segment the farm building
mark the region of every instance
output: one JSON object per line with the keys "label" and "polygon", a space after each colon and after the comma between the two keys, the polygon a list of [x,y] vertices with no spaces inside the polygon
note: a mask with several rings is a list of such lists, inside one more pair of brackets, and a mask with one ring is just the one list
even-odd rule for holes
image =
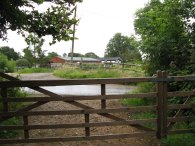
{"label": "farm building", "polygon": [[107,58],[100,58],[101,62],[104,63],[117,64],[118,64],[122,63],[122,59],[119,57],[109,57]]}
{"label": "farm building", "polygon": [[[56,56],[52,58],[49,63],[50,63],[51,67],[59,67],[63,65],[63,64],[67,64],[71,63],[71,57],[66,57]],[[101,63],[101,60],[93,58],[83,57],[73,57],[73,63],[94,63],[92,64],[97,63]]]}

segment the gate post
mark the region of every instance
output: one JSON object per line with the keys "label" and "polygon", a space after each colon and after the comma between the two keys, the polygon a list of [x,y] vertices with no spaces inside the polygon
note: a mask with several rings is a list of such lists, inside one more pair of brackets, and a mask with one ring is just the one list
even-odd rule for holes
{"label": "gate post", "polygon": [[[162,137],[166,137],[167,135],[167,127],[168,121],[167,123],[168,113],[168,91],[167,87],[168,89],[167,85],[167,81],[164,81],[163,84],[163,122],[162,127],[163,125],[162,131],[163,129],[162,133]],[[169,74],[165,71],[162,72],[163,78],[163,79],[167,79],[168,75]]]}
{"label": "gate post", "polygon": [[[162,137],[162,125],[163,115],[163,111],[162,106],[163,108],[162,104],[163,106],[163,84],[162,82],[158,82],[157,85],[157,100],[156,98],[157,106],[157,131],[156,135],[158,139],[161,139]],[[157,71],[157,79],[162,79],[162,73],[161,71]]]}
{"label": "gate post", "polygon": [[167,76],[167,72],[163,71],[162,73],[162,71],[158,71],[157,73],[157,77],[158,79],[162,79],[162,81],[159,81],[157,84],[157,131],[156,135],[158,139],[162,139],[160,138],[166,137],[167,133],[167,113],[168,109],[167,94],[167,80],[166,82]]}

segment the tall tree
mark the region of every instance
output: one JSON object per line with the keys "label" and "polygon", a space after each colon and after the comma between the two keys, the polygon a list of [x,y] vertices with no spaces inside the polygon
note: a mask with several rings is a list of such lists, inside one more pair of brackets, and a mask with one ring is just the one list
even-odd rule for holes
{"label": "tall tree", "polygon": [[[16,30],[20,33],[24,34],[25,31],[36,34],[40,37],[48,35],[52,35],[54,44],[57,41],[64,40],[68,40],[72,38],[71,35],[73,32],[71,28],[72,25],[77,23],[77,19],[76,21],[71,15],[73,11],[70,8],[74,6],[76,2],[80,2],[83,0],[0,0],[0,39],[1,39],[5,40],[7,36],[7,32],[9,29],[12,30]],[[49,3],[50,7],[45,11],[38,11],[35,7],[44,3],[46,2]]]}
{"label": "tall tree", "polygon": [[182,72],[185,70],[189,73],[195,72],[195,66],[189,66],[190,62],[192,62],[192,56],[194,53],[195,48],[194,47],[194,40],[195,22],[193,21],[195,17],[194,12],[194,0],[165,0],[162,2],[159,0],[152,0],[142,9],[138,10],[136,14],[135,25],[136,32],[141,36],[142,41],[141,50],[144,54],[145,58],[145,62],[147,63],[146,70],[151,75],[157,71],[155,70],[168,70],[173,73]]}
{"label": "tall tree", "polygon": [[24,53],[25,53],[24,57],[30,61],[28,62],[32,62],[34,66],[35,68],[38,62],[39,66],[42,62],[45,56],[45,50],[44,52],[41,48],[43,44],[44,40],[45,39],[40,38],[37,36],[30,34],[25,40],[28,46],[25,50],[24,48]]}
{"label": "tall tree", "polygon": [[93,52],[89,52],[87,53],[83,56],[88,57],[94,58],[98,58],[100,57]]}
{"label": "tall tree", "polygon": [[107,46],[105,53],[105,57],[121,57],[124,62],[131,62],[136,60],[140,60],[141,58],[141,56],[139,52],[137,43],[136,39],[132,36],[130,37],[124,36],[120,33],[116,33],[110,40]]}
{"label": "tall tree", "polygon": [[[79,53],[73,53],[73,57],[83,57],[83,54]],[[72,52],[70,52],[69,54],[68,52],[68,57],[71,57],[72,56]]]}
{"label": "tall tree", "polygon": [[47,56],[49,59],[50,59],[56,56],[59,56],[58,53],[54,52],[49,52]]}
{"label": "tall tree", "polygon": [[11,59],[15,60],[19,59],[20,55],[19,57],[19,53],[15,52],[15,50],[14,49],[7,46],[2,46],[4,47],[0,47],[0,53],[5,55],[6,57],[7,55],[8,60],[12,60]]}

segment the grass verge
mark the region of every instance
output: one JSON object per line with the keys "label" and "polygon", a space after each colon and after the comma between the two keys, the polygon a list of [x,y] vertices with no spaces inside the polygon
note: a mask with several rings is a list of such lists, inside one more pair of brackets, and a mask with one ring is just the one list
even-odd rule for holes
{"label": "grass verge", "polygon": [[53,69],[49,68],[23,68],[25,69],[21,69],[17,72],[21,74],[35,73],[42,73],[53,72]]}
{"label": "grass verge", "polygon": [[88,69],[81,68],[74,66],[63,66],[65,67],[55,70],[53,74],[58,77],[62,78],[71,79],[89,78],[113,78],[126,77],[130,77],[134,76],[135,77],[144,75],[141,73],[143,72],[138,73],[134,71],[130,70],[126,70],[116,69],[111,68],[109,69],[104,68]]}

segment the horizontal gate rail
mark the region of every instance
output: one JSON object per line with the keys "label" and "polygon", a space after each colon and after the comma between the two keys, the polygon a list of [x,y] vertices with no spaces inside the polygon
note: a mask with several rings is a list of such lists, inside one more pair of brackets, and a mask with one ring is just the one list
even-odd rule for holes
{"label": "horizontal gate rail", "polygon": [[7,98],[6,102],[27,102],[44,101],[48,101],[46,102],[53,101],[63,101],[67,102],[65,101],[82,100],[98,100],[103,99],[107,100],[112,99],[122,99],[126,98],[124,99],[133,98],[153,98],[157,97],[157,96],[156,92],[152,92],[150,93],[145,93],[129,94],[121,94],[115,95],[117,94],[111,95],[100,95],[88,96],[68,95],[62,96],[61,98],[57,97],[41,97],[43,96],[37,97],[32,97],[20,98],[10,97],[12,98]]}
{"label": "horizontal gate rail", "polygon": [[10,139],[0,140],[0,143],[3,144],[9,144],[26,143],[35,143],[52,142],[61,142],[78,141],[95,140],[103,140],[110,139],[127,138],[137,137],[150,136],[154,136],[157,134],[154,132],[135,132],[131,134],[127,133],[129,134],[124,134],[108,135],[102,135],[94,136],[90,136],[84,137],[86,136],[80,137],[70,137],[62,138],[64,137],[56,138],[58,137],[54,138],[53,137],[49,138],[37,138],[21,139]]}
{"label": "horizontal gate rail", "polygon": [[[141,112],[152,111],[156,111],[156,107],[155,105],[153,106],[138,106],[134,107],[122,108],[100,109],[94,109],[76,110],[68,110],[62,111],[64,110],[56,111],[33,111],[19,112],[15,111],[11,112],[0,112],[0,116],[2,117],[19,116],[35,116],[35,115],[39,116],[58,115],[66,115],[83,114],[96,114],[113,113],[125,112],[132,113]],[[168,109],[172,110],[175,109],[192,109],[195,105],[187,104],[185,105],[181,104],[178,104],[174,105],[168,105]]]}
{"label": "horizontal gate rail", "polygon": [[113,113],[126,112],[131,113],[147,111],[156,111],[156,106],[139,106],[137,107],[120,108],[117,108],[97,109],[93,109],[77,110],[68,110],[62,111],[64,110],[56,111],[38,111],[16,112],[10,112],[0,113],[0,116],[4,117],[8,116],[26,116],[45,115],[66,115],[83,114],[96,114]]}
{"label": "horizontal gate rail", "polygon": [[[0,73],[0,76],[12,81],[4,81],[0,82],[1,95],[2,99],[0,101],[3,105],[3,110],[0,114],[0,122],[4,121],[10,118],[20,116],[23,118],[23,125],[0,125],[0,130],[24,130],[24,139],[0,139],[1,144],[25,143],[58,142],[92,140],[97,140],[121,138],[126,138],[144,136],[157,136],[157,138],[166,137],[167,134],[186,133],[194,132],[195,129],[188,129],[170,130],[170,127],[177,122],[190,122],[195,120],[195,116],[182,116],[183,111],[195,108],[195,104],[190,104],[191,97],[195,96],[195,90],[191,91],[182,91],[168,92],[168,83],[176,81],[178,82],[191,81],[195,81],[195,76],[167,76],[167,72],[158,72],[156,76],[151,77],[131,78],[119,78],[113,79],[114,78],[103,79],[82,79],[74,80],[76,79],[66,80],[41,80],[23,81],[2,73]],[[152,82],[157,84],[157,88],[156,92],[143,93],[123,94],[106,95],[106,84],[137,83],[139,82]],[[52,92],[38,86],[53,86],[86,85],[90,85],[92,84],[99,84],[101,91],[100,95],[81,96],[69,95],[60,95]],[[72,115],[84,115],[84,123],[58,124],[41,124],[39,125],[29,124],[29,116],[71,115]],[[85,136],[59,137],[35,138],[30,138],[30,130],[43,129],[57,129],[60,128],[84,128]],[[118,99],[127,99],[129,98],[147,98],[156,99],[157,103],[156,105],[119,108],[107,108],[107,100]],[[136,132],[125,134],[103,135],[91,135],[90,130],[91,127],[118,126],[122,125],[129,125],[145,131],[146,132]],[[35,108],[50,102],[51,101],[61,101],[82,109],[74,110],[39,111],[29,111]],[[7,97],[7,89],[16,87],[28,87],[43,94],[38,97],[28,97],[24,98],[12,97]],[[129,114],[142,112],[146,112],[149,111],[156,112],[156,117],[151,119],[143,119],[127,120],[119,117],[111,113],[127,112]],[[9,103],[13,103],[16,102],[29,102],[32,104],[15,111],[9,111]],[[83,100],[100,100],[100,110],[76,101],[81,101]],[[114,121],[104,122],[99,122],[95,123],[90,121],[90,114],[96,114]],[[180,97],[187,100],[182,104],[168,105],[168,97]],[[168,111],[172,110],[178,111],[174,117],[168,117]],[[157,126],[155,130],[144,126],[147,123],[152,123]]]}
{"label": "horizontal gate rail", "polygon": [[[82,85],[101,84],[113,84],[128,83],[147,82],[164,82],[183,81],[195,81],[195,77],[193,76],[180,76],[175,77],[174,76],[166,78],[151,77],[133,78],[116,78],[98,79],[82,79],[58,80],[35,80],[27,81],[21,80],[23,81],[17,80],[13,80],[10,84],[10,81],[2,81],[0,85],[0,88],[5,87],[27,87],[46,86],[55,86],[74,85]],[[0,73],[0,77],[2,74],[3,73]]]}
{"label": "horizontal gate rail", "polygon": [[122,121],[106,122],[101,122],[97,123],[99,122],[93,123],[83,123],[67,124],[58,124],[52,125],[54,124],[42,125],[29,125],[23,126],[25,125],[19,125],[15,126],[15,125],[4,126],[0,126],[0,130],[26,130],[43,129],[49,129],[66,128],[77,128],[90,127],[94,127],[111,126],[117,126],[133,124],[138,124],[153,123],[151,122],[155,123],[156,122],[156,118],[152,118],[154,119],[148,119],[132,120]]}

